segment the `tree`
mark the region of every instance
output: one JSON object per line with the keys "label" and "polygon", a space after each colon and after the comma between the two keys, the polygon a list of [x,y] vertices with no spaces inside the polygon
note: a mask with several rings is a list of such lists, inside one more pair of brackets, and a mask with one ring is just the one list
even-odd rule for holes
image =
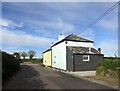
{"label": "tree", "polygon": [[20,59],[20,54],[18,52],[14,52],[13,54],[15,58],[16,57],[18,59]]}
{"label": "tree", "polygon": [[31,51],[28,52],[28,55],[30,59],[32,59],[34,55],[35,57],[36,53],[36,52],[31,50]]}
{"label": "tree", "polygon": [[22,52],[21,55],[23,58],[24,59],[26,59],[24,58],[28,56],[26,52]]}

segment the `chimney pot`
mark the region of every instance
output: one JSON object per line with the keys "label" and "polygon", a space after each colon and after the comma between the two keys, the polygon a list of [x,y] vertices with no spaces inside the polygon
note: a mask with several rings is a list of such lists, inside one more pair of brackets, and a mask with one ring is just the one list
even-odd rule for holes
{"label": "chimney pot", "polygon": [[98,48],[99,53],[101,54],[101,48]]}
{"label": "chimney pot", "polygon": [[52,41],[51,46],[54,44]]}

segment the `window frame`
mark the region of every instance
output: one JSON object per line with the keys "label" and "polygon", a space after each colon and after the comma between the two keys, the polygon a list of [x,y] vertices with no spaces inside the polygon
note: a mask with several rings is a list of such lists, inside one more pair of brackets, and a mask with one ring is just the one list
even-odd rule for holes
{"label": "window frame", "polygon": [[[83,55],[83,61],[90,61],[90,55]],[[84,59],[84,57],[87,57],[87,59]]]}

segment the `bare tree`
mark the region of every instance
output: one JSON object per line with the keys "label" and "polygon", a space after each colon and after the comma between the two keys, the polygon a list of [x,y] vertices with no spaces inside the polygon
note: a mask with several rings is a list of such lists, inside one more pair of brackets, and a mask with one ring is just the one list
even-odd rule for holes
{"label": "bare tree", "polygon": [[28,56],[26,52],[22,52],[21,55],[23,58],[24,59],[26,59],[24,58]]}
{"label": "bare tree", "polygon": [[35,57],[36,53],[36,52],[31,50],[31,51],[28,52],[28,55],[30,59],[32,59],[34,55]]}

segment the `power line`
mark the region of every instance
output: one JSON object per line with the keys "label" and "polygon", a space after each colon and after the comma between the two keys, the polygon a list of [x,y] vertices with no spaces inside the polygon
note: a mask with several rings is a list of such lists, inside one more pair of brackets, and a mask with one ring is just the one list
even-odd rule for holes
{"label": "power line", "polygon": [[99,21],[104,17],[107,15],[117,7],[120,3],[120,1],[116,3],[110,8],[102,14],[96,19],[92,22],[82,31],[76,34],[77,35],[78,35],[86,30],[93,25]]}

